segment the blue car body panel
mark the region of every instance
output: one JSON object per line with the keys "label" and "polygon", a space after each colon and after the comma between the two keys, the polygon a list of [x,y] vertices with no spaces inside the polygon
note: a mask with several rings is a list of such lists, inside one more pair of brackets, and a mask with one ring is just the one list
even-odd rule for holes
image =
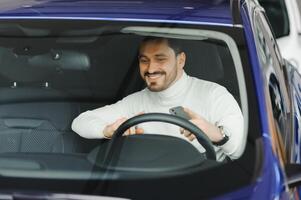
{"label": "blue car body panel", "polygon": [[193,1],[144,1],[107,1],[95,0],[89,1],[81,0],[59,1],[53,0],[49,1],[43,0],[41,1],[34,1],[30,3],[18,3],[6,10],[2,10],[0,15],[1,17],[26,18],[34,17],[37,18],[60,18],[64,19],[68,18],[87,19],[94,19],[134,21],[145,21],[185,23],[192,24],[203,24],[210,23],[224,25],[232,25],[232,18],[228,1],[213,1],[207,0],[200,4],[200,3]]}
{"label": "blue car body panel", "polygon": [[[0,19],[22,19],[26,18],[47,19],[71,19],[129,21],[159,22],[166,23],[197,24],[217,25],[224,26],[233,26],[233,21],[229,1],[217,1],[205,0],[200,3],[193,1],[166,1],[162,2],[156,1],[150,1],[146,2],[142,1],[102,1],[93,0],[89,1],[79,0],[60,1],[56,0],[41,0],[35,2],[17,5],[13,6],[6,10],[0,10]],[[245,38],[248,46],[254,82],[255,83],[260,114],[261,130],[263,137],[263,158],[264,162],[262,163],[261,174],[252,185],[242,188],[239,190],[217,198],[218,199],[269,199],[288,198],[285,192],[286,188],[283,170],[276,156],[273,152],[269,131],[269,127],[265,102],[265,98],[262,78],[263,76],[257,53],[251,24],[252,20],[249,15],[247,5],[242,3],[241,10],[241,16],[243,23]],[[300,120],[301,100],[301,85],[300,78],[294,80],[295,85],[293,86],[297,92],[295,94],[296,100],[295,109],[298,109],[299,113],[295,113],[295,129],[300,133],[300,128],[297,121]],[[300,134],[296,134],[296,154],[295,161],[300,163]]]}
{"label": "blue car body panel", "polygon": [[281,197],[283,199],[289,199],[285,193],[284,174],[283,174],[278,160],[272,151],[271,137],[269,134],[269,129],[266,106],[264,97],[265,95],[262,87],[263,83],[262,76],[263,78],[262,70],[259,63],[253,32],[251,28],[252,18],[251,20],[245,3],[243,7],[242,18],[243,22],[245,31],[244,32],[249,51],[250,62],[252,62],[252,68],[254,83],[256,85],[256,89],[258,102],[260,113],[260,117],[262,129],[261,131],[263,136],[264,162],[262,167],[261,176],[256,179],[256,184],[250,186],[244,189],[244,192],[249,193],[249,197],[241,196],[242,195],[246,195],[241,193],[242,191],[232,193],[227,196],[220,197],[223,199],[231,198],[244,199],[277,199]]}

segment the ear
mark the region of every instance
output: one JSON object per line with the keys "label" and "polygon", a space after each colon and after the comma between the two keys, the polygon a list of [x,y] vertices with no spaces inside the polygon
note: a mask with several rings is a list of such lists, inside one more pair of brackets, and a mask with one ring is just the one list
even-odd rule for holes
{"label": "ear", "polygon": [[183,52],[179,53],[177,56],[177,60],[179,68],[182,68],[183,69],[185,65],[186,59],[186,54]]}

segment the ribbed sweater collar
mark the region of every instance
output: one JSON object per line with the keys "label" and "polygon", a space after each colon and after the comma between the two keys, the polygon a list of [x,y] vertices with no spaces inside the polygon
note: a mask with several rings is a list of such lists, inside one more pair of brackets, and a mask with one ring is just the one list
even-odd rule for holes
{"label": "ribbed sweater collar", "polygon": [[174,105],[181,105],[182,102],[189,87],[189,77],[184,71],[181,77],[181,78],[174,83],[168,88],[162,91],[158,92],[153,92],[147,89],[147,92],[149,92],[151,99],[153,102],[163,106],[169,105],[173,106]]}

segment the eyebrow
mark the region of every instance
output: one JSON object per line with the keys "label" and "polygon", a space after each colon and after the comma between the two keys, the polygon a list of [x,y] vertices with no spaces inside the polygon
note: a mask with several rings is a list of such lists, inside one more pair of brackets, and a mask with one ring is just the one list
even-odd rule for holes
{"label": "eyebrow", "polygon": [[156,54],[155,57],[167,57],[167,55],[165,54]]}
{"label": "eyebrow", "polygon": [[[169,57],[167,55],[162,53],[163,54],[156,54],[155,57]],[[137,57],[140,58],[144,57],[147,58],[147,56],[143,54],[141,54]]]}

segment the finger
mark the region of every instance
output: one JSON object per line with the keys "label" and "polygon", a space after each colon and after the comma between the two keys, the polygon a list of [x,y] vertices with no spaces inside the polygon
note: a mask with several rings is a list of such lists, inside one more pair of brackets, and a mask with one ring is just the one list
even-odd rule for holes
{"label": "finger", "polygon": [[123,135],[124,136],[129,136],[130,134],[130,130],[129,129],[125,131]]}
{"label": "finger", "polygon": [[123,134],[125,136],[139,134],[143,134],[144,133],[144,129],[136,127],[133,127],[129,129]]}
{"label": "finger", "polygon": [[124,135],[128,136],[129,135],[134,135],[135,133],[135,129],[136,128],[132,127],[128,129],[124,132]]}
{"label": "finger", "polygon": [[103,133],[104,137],[107,138],[111,138],[114,133],[114,131],[112,125],[108,125],[104,128]]}
{"label": "finger", "polygon": [[135,127],[131,127],[129,130],[129,134],[132,135],[136,134],[135,133]]}
{"label": "finger", "polygon": [[106,128],[105,132],[112,133],[115,131],[113,125],[114,124],[111,124],[105,127],[105,130]]}
{"label": "finger", "polygon": [[183,134],[185,137],[189,137],[191,134],[192,133],[186,130],[184,130]]}
{"label": "finger", "polygon": [[136,134],[143,134],[144,133],[144,129],[137,127],[135,131],[136,131]]}
{"label": "finger", "polygon": [[184,128],[180,128],[180,133],[183,134],[184,132]]}
{"label": "finger", "polygon": [[196,139],[195,135],[192,134],[188,137],[189,141],[192,141]]}

